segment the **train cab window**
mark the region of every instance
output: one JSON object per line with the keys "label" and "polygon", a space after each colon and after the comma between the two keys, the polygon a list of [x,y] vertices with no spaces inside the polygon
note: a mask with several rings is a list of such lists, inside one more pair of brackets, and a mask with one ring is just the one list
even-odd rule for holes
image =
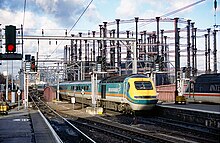
{"label": "train cab window", "polygon": [[135,84],[135,88],[138,90],[152,90],[153,88],[153,87],[150,81],[135,81],[134,84]]}
{"label": "train cab window", "polygon": [[64,90],[63,86],[59,86],[59,90]]}

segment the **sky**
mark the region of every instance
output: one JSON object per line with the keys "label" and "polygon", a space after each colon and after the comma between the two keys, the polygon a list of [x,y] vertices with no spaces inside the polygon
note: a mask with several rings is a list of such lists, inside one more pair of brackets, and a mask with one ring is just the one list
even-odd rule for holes
{"label": "sky", "polygon": [[[89,31],[99,31],[99,25],[106,21],[107,22],[113,22],[117,19],[126,20],[133,20],[135,16],[143,19],[150,19],[161,16],[178,9],[196,2],[200,2],[199,3],[189,8],[183,10],[172,15],[169,15],[168,18],[173,18],[177,17],[191,20],[191,21],[195,22],[195,26],[199,29],[213,28],[216,20],[218,25],[220,22],[220,11],[219,0],[217,0],[218,4],[216,12],[216,18],[214,18],[215,10],[214,12],[213,0],[138,0],[93,0],[91,4],[84,14],[76,24],[76,22],[91,0],[26,0],[26,6],[24,4],[25,0],[0,0],[0,28],[3,28],[7,25],[14,25],[18,28],[20,28],[22,23],[24,30],[24,35],[31,35],[40,36],[44,28],[44,35],[56,36],[54,35],[64,36],[67,29],[68,35],[73,34],[78,34],[78,32],[86,33]],[[71,43],[70,42],[64,41],[58,41],[58,45],[52,40],[50,45],[48,41],[39,41],[39,46],[37,40],[24,40],[24,54],[30,54],[35,56],[38,48],[39,48],[39,57],[42,58],[49,56],[53,59],[63,58],[63,46]],[[140,26],[139,30],[156,31],[156,23],[140,23],[139,26]],[[120,30],[124,31],[128,30],[135,31],[135,23],[129,23],[120,25]],[[217,33],[217,41],[218,73],[220,70],[220,40],[220,32]],[[21,66],[21,61],[13,61],[14,70],[14,74],[17,74]],[[173,29],[174,24],[170,22],[171,23],[161,23],[161,28],[168,30]],[[204,57],[199,56],[198,62],[198,67],[204,71]],[[201,38],[197,40],[199,50],[204,50],[204,39]],[[1,61],[2,65],[0,65],[0,74],[7,69],[7,61]],[[10,72],[11,74],[12,62],[8,61],[9,74]],[[186,59],[182,58],[182,66],[185,66]],[[109,29],[116,29],[115,25],[107,27]],[[186,25],[184,24],[178,24],[183,29]],[[205,35],[202,32],[196,35]],[[18,51],[21,51],[21,47],[18,46]],[[211,37],[211,46],[213,42]],[[210,66],[213,70],[213,65]],[[182,36],[185,36],[183,32]],[[4,48],[2,50],[4,53]]]}

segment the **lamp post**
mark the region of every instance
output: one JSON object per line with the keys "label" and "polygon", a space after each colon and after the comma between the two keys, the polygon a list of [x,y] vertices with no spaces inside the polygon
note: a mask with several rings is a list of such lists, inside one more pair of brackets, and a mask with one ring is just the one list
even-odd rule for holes
{"label": "lamp post", "polygon": [[15,103],[16,97],[14,89],[14,83],[13,70],[13,59],[12,62],[12,69],[11,82],[11,102],[14,103]]}
{"label": "lamp post", "polygon": [[6,78],[6,100],[8,100],[8,62],[7,64],[7,71],[4,71],[3,74]]}
{"label": "lamp post", "polygon": [[60,90],[59,85],[59,75],[60,69],[59,68],[59,64],[58,62],[57,69],[57,101],[61,100],[59,98],[60,91],[59,88]]}

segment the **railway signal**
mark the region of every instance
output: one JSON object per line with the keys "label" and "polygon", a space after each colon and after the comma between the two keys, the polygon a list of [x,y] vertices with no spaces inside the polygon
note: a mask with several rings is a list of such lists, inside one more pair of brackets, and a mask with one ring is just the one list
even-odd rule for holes
{"label": "railway signal", "polygon": [[5,26],[5,53],[0,53],[0,60],[22,60],[23,56],[22,54],[16,53],[16,26],[10,25],[9,26]]}
{"label": "railway signal", "polygon": [[12,53],[16,52],[16,27],[11,25],[7,26],[5,28],[5,39],[6,43],[5,41],[6,45],[5,43],[6,52],[8,53]]}
{"label": "railway signal", "polygon": [[31,62],[31,71],[34,72],[36,71],[35,61],[35,57],[33,56],[32,55]]}

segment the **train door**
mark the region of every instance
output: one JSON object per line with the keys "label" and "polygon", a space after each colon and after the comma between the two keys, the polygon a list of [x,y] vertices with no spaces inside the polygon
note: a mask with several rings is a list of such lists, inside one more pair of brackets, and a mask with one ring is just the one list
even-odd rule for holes
{"label": "train door", "polygon": [[106,85],[101,85],[101,97],[102,99],[106,99]]}
{"label": "train door", "polygon": [[[190,91],[192,95],[193,100],[194,98],[194,90],[195,88],[194,81],[190,81]],[[190,94],[189,93],[189,95],[190,95]]]}
{"label": "train door", "polygon": [[123,94],[123,98],[126,98],[124,97],[128,95],[126,94],[129,94],[130,87],[130,83],[129,82],[125,82],[123,83],[124,87]]}
{"label": "train door", "polygon": [[194,102],[195,101],[194,94],[194,87],[195,89],[194,85],[194,81],[190,80],[188,83],[187,87],[185,91],[185,96],[187,97],[187,101],[190,102]]}

